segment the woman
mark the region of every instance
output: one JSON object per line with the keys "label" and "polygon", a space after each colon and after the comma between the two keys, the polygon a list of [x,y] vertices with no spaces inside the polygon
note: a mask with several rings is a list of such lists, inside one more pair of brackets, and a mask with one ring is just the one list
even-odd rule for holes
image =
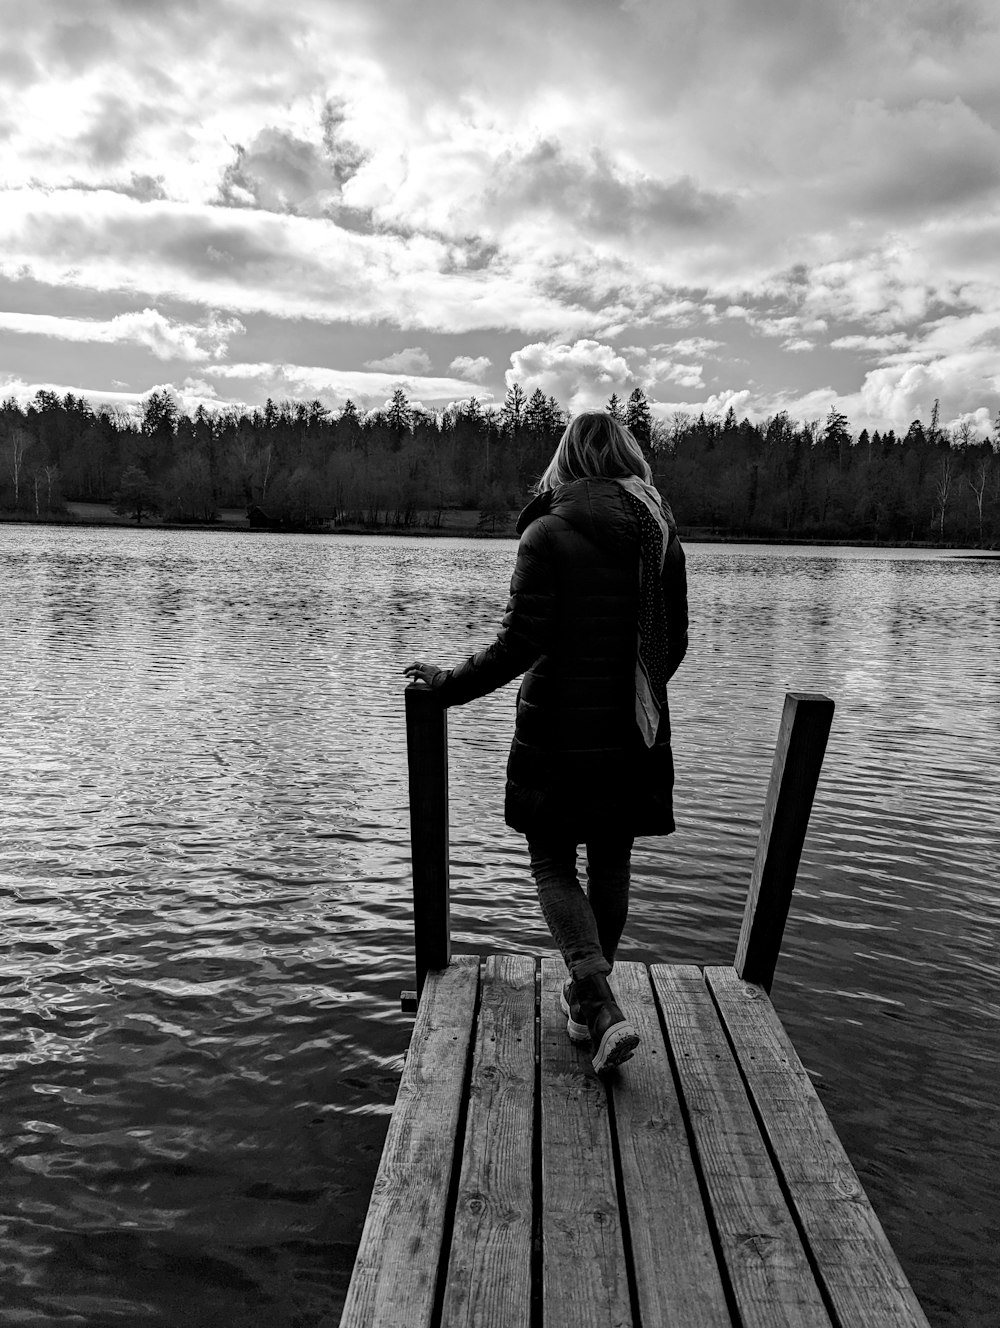
{"label": "woman", "polygon": [[[403,672],[436,688],[444,706],[460,705],[496,689],[523,673],[505,791],[505,822],[525,834],[542,912],[569,971],[561,1002],[573,1041],[591,1041],[595,1071],[602,1072],[630,1058],[640,1038],[618,1007],[608,981],[627,914],[633,837],[671,834],[673,769],[665,685],[684,657],[688,641],[685,563],[670,511],[652,485],[650,470],[632,434],[604,412],[587,412],[572,419],[517,526],[520,541],[505,618],[494,644],[448,671],[417,661]],[[588,888],[585,895],[577,879],[577,848],[586,845]]]}

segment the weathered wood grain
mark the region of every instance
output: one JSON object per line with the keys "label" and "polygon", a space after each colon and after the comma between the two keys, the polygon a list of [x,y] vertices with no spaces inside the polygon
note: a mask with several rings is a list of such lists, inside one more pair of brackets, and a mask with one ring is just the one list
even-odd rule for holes
{"label": "weathered wood grain", "polygon": [[479,959],[460,956],[445,969],[428,975],[416,1019],[341,1321],[341,1328],[426,1328],[431,1319],[469,1050],[479,981]]}
{"label": "weathered wood grain", "polygon": [[655,965],[651,970],[688,1117],[720,1247],[743,1328],[830,1328],[830,1320],[759,1129],[742,1079],[703,976],[696,967]]}
{"label": "weathered wood grain", "polygon": [[509,1328],[530,1323],[531,1285],[534,1096],[535,1092],[535,961],[526,955],[489,956],[481,989],[481,1005],[470,1087],[463,1159],[441,1323],[444,1328]]}
{"label": "weathered wood grain", "polygon": [[405,706],[414,911],[414,936],[418,997],[422,990],[426,972],[446,968],[450,959],[450,911],[447,713],[431,687],[411,682],[404,690]]}
{"label": "weathered wood grain", "polygon": [[643,1325],[681,1325],[685,1328],[730,1328],[731,1320],[682,1112],[647,972],[641,963],[616,963],[612,981],[619,1003],[643,1039],[633,1059],[609,1083],[613,1104],[640,1317]]}
{"label": "weathered wood grain", "polygon": [[734,966],[739,975],[770,990],[780,948],[812,805],[834,712],[834,702],[821,694],[787,693],[785,700]]}
{"label": "weathered wood grain", "polygon": [[819,1273],[842,1328],[927,1328],[928,1322],[797,1053],[763,989],[742,982],[731,968],[708,968],[704,974],[717,1003]]}
{"label": "weathered wood grain", "polygon": [[561,960],[543,959],[540,1020],[543,1285],[543,1317],[545,1328],[629,1328],[632,1322],[605,1090],[593,1071],[589,1044],[578,1047],[567,1037],[565,1016],[559,1008],[559,994],[567,973]]}
{"label": "weathered wood grain", "polygon": [[[651,983],[641,964],[618,964],[613,982],[621,1003],[643,1037],[635,1057],[603,1083],[592,1072],[589,1046],[570,1043],[558,999],[566,971],[559,959],[543,960],[540,1023],[540,1093],[536,1099],[534,961],[525,955],[489,958],[478,1027],[474,1025],[480,965],[466,957],[427,978],[340,1328],[503,1328],[532,1322],[532,1219],[541,1204],[543,1321],[546,1328],[631,1328],[633,1292],[637,1319],[644,1327],[727,1328],[789,1328],[929,1328],[922,1312],[803,1067],[761,986],[741,982],[732,969],[653,966]],[[541,1150],[541,1195],[533,1194],[536,1138]],[[476,1039],[470,1084],[464,1084],[473,1035]],[[462,1157],[459,1184],[451,1183],[458,1149]],[[469,1088],[464,1135],[462,1095]]]}

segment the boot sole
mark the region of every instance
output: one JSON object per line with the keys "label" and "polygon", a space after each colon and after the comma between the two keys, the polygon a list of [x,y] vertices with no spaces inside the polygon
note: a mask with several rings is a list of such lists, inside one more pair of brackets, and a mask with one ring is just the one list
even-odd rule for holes
{"label": "boot sole", "polygon": [[614,1068],[631,1058],[640,1041],[640,1037],[632,1025],[625,1021],[609,1028],[602,1039],[592,1062],[595,1072],[599,1074]]}
{"label": "boot sole", "polygon": [[569,1037],[573,1042],[580,1043],[589,1041],[589,1031],[586,1024],[575,1021],[572,1017],[570,1006],[565,997],[565,993],[560,991],[560,1007],[567,1017],[567,1032]]}

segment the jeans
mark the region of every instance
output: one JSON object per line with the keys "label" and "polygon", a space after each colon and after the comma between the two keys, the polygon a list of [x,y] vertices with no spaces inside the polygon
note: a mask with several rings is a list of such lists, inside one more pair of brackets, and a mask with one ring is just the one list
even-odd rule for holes
{"label": "jeans", "polygon": [[577,843],[567,839],[528,839],[531,867],[543,915],[571,976],[575,981],[593,974],[606,974],[610,972],[628,913],[632,835],[606,834],[586,842],[588,887],[585,895],[579,881],[577,871]]}

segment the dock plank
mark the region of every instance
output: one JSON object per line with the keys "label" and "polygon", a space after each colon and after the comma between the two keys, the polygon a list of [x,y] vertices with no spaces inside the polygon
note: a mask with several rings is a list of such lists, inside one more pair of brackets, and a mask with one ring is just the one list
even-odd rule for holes
{"label": "dock plank", "polygon": [[489,956],[482,984],[479,1022],[470,1085],[463,1163],[457,1198],[446,1290],[441,1321],[443,1328],[509,1328],[530,1323],[533,1198],[533,1139],[535,1076],[535,961],[524,955]]}
{"label": "dock plank", "polygon": [[693,966],[654,965],[651,971],[711,1207],[713,1221],[743,1328],[832,1328],[830,1319],[753,1113],[743,1080],[701,971]]}
{"label": "dock plank", "polygon": [[577,1046],[568,1039],[565,1019],[558,1002],[566,971],[560,959],[543,959],[540,1016],[543,1273],[543,1321],[546,1328],[630,1328],[632,1320],[605,1089],[592,1070],[590,1045]]}
{"label": "dock plank", "polygon": [[640,1316],[643,1325],[682,1325],[686,1328],[729,1328],[732,1322],[680,1104],[647,971],[643,964],[620,962],[614,968],[613,986],[624,1013],[633,1021],[642,1040],[636,1054],[610,1082]]}
{"label": "dock plank", "polygon": [[928,1328],[928,1323],[839,1138],[796,1051],[762,988],[741,981],[732,968],[706,968],[705,978],[716,1001],[824,1285],[842,1328]]}
{"label": "dock plank", "polygon": [[448,968],[429,973],[425,983],[341,1321],[341,1328],[425,1328],[431,1322],[467,1063],[474,1021],[479,979],[479,958],[465,956],[453,959]]}

